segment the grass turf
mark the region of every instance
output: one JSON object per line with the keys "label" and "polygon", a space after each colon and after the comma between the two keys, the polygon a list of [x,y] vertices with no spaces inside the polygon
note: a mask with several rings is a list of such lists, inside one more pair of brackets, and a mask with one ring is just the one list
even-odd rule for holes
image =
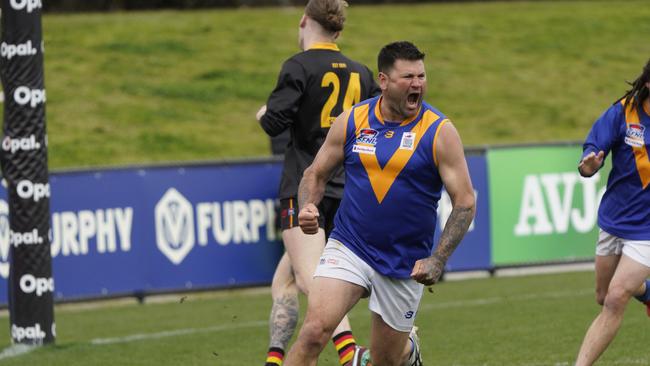
{"label": "grass turf", "polygon": [[[269,291],[238,290],[172,296],[171,302],[138,304],[130,303],[98,307],[60,306],[56,307],[57,343],[25,355],[1,360],[4,365],[43,364],[52,365],[262,365],[268,341],[267,321],[271,303]],[[419,326],[424,360],[428,365],[489,366],[571,365],[587,328],[600,309],[593,300],[593,272],[570,273],[449,281],[435,286],[433,294],[425,291],[416,322]],[[619,334],[601,359],[599,365],[641,365],[650,363],[650,355],[642,350],[650,342],[649,321],[641,304],[631,301]],[[350,315],[357,340],[368,345],[370,319],[366,300],[362,300]],[[320,365],[333,366],[338,364],[334,349],[330,343],[320,358]],[[0,332],[0,345],[9,345],[8,332]],[[8,330],[8,319],[4,316],[0,321]]]}

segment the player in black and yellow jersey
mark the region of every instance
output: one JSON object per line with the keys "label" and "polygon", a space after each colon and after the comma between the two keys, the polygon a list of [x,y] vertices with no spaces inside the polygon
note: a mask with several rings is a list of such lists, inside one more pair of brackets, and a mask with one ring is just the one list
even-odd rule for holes
{"label": "player in black and yellow jersey", "polygon": [[[343,28],[347,4],[341,0],[311,0],[306,6],[304,14],[299,23],[299,46],[302,51],[284,62],[275,88],[268,99],[267,104],[258,111],[257,117],[263,129],[273,137],[288,129],[291,135],[286,151],[280,189],[282,236],[286,252],[277,267],[272,286],[273,306],[270,319],[270,347],[266,365],[280,365],[286,348],[298,322],[298,304],[297,289],[307,294],[315,269],[325,243],[325,239],[333,227],[333,219],[342,195],[344,180],[343,170],[340,166],[327,185],[324,199],[321,205],[320,229],[317,235],[305,235],[298,225],[297,191],[304,171],[313,161],[327,134],[331,124],[338,115],[355,104],[381,92],[370,70],[365,66],[348,58],[341,53],[335,42]],[[346,317],[334,332],[333,342],[339,354],[340,363],[345,365],[352,357],[356,345]]]}

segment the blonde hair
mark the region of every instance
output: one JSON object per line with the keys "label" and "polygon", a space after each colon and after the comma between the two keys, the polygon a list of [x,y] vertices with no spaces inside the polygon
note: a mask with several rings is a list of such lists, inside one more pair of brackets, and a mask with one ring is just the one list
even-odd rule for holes
{"label": "blonde hair", "polygon": [[346,1],[342,0],[310,0],[306,6],[305,11],[305,15],[306,15],[318,23],[327,31],[334,33],[341,31],[343,28],[345,20],[345,9],[348,5]]}

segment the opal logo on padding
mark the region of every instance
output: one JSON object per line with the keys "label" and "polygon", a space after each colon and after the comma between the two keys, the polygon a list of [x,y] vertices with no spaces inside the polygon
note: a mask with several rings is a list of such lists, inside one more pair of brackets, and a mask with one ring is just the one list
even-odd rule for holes
{"label": "opal logo on padding", "polygon": [[36,9],[38,9],[42,8],[42,1],[40,0],[10,0],[10,4],[13,9],[17,10],[21,10],[26,9],[27,13],[30,13]]}
{"label": "opal logo on padding", "polygon": [[155,207],[156,244],[159,249],[171,262],[177,265],[180,264],[193,247],[195,242],[193,208],[192,204],[179,192],[173,188],[169,188]]}
{"label": "opal logo on padding", "polygon": [[12,324],[11,334],[14,341],[20,343],[22,340],[27,339],[40,343],[46,337],[46,333],[42,330],[40,324],[36,323],[33,327],[19,327],[14,324]]}
{"label": "opal logo on padding", "polygon": [[23,232],[15,232],[10,230],[10,236],[9,243],[15,247],[18,247],[22,245],[36,245],[44,243],[44,239],[38,235],[38,231],[36,228],[31,231],[22,233]]}
{"label": "opal logo on padding", "polygon": [[16,56],[32,56],[37,54],[38,50],[32,45],[32,41],[28,40],[27,42],[19,44],[10,44],[3,41],[0,45],[0,57],[5,58],[9,60]]}
{"label": "opal logo on padding", "polygon": [[17,184],[16,189],[18,196],[24,199],[31,199],[37,202],[42,199],[50,197],[50,187],[49,183],[35,183],[28,180],[22,180]]}
{"label": "opal logo on padding", "polygon": [[12,153],[16,153],[18,151],[26,151],[37,150],[41,148],[41,144],[36,140],[36,136],[32,134],[28,137],[20,138],[12,138],[8,136],[5,137],[2,142],[2,150]]}
{"label": "opal logo on padding", "polygon": [[21,86],[16,88],[14,92],[14,100],[17,104],[22,105],[28,105],[33,108],[40,104],[44,104],[46,101],[46,93],[45,89],[31,89],[25,86]]}
{"label": "opal logo on padding", "polygon": [[24,274],[20,279],[19,284],[20,288],[24,293],[29,294],[35,293],[39,297],[45,293],[54,291],[54,279],[50,277],[48,278],[38,278],[31,274]]}

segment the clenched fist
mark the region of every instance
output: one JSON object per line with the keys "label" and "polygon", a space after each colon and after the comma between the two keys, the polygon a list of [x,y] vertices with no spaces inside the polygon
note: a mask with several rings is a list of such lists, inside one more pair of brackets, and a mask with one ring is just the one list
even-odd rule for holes
{"label": "clenched fist", "polygon": [[435,284],[439,279],[444,269],[445,263],[435,256],[431,256],[426,258],[417,260],[412,270],[411,277],[418,282],[428,286]]}
{"label": "clenched fist", "polygon": [[298,219],[300,227],[305,234],[315,234],[318,232],[319,226],[318,220],[319,216],[319,212],[317,207],[314,204],[310,203],[303,208],[299,211]]}

